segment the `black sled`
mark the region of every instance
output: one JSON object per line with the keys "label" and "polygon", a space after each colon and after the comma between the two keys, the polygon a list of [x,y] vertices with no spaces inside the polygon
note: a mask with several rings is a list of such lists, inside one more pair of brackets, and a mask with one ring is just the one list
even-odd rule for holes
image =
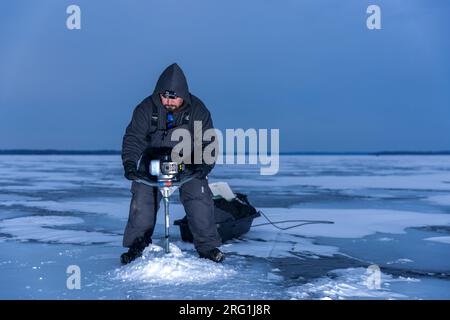
{"label": "black sled", "polygon": [[[240,193],[236,193],[234,198],[230,200],[226,200],[225,198],[219,196],[214,198],[214,212],[218,231],[223,243],[229,240],[241,237],[249,231],[253,221],[253,219],[260,216],[260,214],[249,202],[246,195]],[[182,240],[186,242],[193,242],[193,237],[188,225],[187,218],[186,215],[184,218],[174,221],[174,225],[179,226]]]}

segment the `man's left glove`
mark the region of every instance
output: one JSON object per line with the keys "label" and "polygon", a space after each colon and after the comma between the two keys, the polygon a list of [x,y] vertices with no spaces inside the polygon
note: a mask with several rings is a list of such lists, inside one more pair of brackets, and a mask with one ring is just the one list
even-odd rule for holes
{"label": "man's left glove", "polygon": [[208,165],[204,164],[194,165],[194,174],[198,174],[197,177],[198,179],[202,179],[206,178],[209,173],[210,173],[211,169],[212,168]]}
{"label": "man's left glove", "polygon": [[190,164],[186,164],[183,171],[180,176],[181,181],[182,180],[196,174],[196,178],[200,179],[204,179],[208,175],[211,170],[211,167],[205,164],[194,165]]}

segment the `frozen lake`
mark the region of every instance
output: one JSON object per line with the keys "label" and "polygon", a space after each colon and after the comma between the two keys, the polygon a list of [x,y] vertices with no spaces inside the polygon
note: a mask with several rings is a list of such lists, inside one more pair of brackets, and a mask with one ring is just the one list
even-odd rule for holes
{"label": "frozen lake", "polygon": [[[125,250],[121,246],[122,234],[127,220],[130,197],[130,182],[124,179],[120,156],[4,156],[0,157],[0,299],[324,299],[450,299],[450,156],[281,156],[279,174],[275,176],[260,176],[258,166],[217,165],[210,177],[210,182],[227,181],[234,191],[247,194],[252,204],[274,221],[301,219],[330,221],[334,224],[313,224],[281,231],[270,225],[254,227],[244,238],[222,245],[228,257],[222,265],[198,258],[192,245],[181,241],[178,227],[171,227],[173,245],[172,254],[164,255],[157,244],[163,233],[163,219],[160,211],[154,237],[154,245],[146,251],[144,257],[127,266],[120,266],[119,257]],[[81,289],[69,290],[66,285],[67,268],[75,264],[81,269]],[[176,193],[173,198],[172,221],[185,215]],[[371,265],[377,265],[381,270],[379,288],[371,285],[374,276]],[[266,222],[262,216],[254,220],[254,225]]]}

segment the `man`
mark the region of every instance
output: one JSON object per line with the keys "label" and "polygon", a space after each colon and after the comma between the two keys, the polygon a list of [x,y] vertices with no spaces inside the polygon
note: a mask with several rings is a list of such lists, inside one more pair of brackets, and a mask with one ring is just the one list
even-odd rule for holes
{"label": "man", "polygon": [[[135,109],[131,121],[127,127],[123,138],[122,153],[122,159],[125,171],[125,177],[130,180],[134,180],[148,173],[148,161],[145,151],[157,148],[172,148],[179,142],[170,140],[174,130],[182,128],[190,131],[193,138],[193,121],[201,121],[203,131],[213,127],[210,113],[200,99],[190,93],[184,73],[177,64],[172,64],[163,71],[158,80],[152,95],[143,100]],[[210,259],[216,262],[222,262],[225,256],[217,247],[221,245],[221,240],[217,230],[214,215],[214,205],[211,191],[208,185],[207,176],[214,166],[203,163],[192,165],[194,171],[200,175],[185,184],[180,188],[180,199],[184,207],[188,220],[189,227],[192,233],[195,247],[200,257]],[[125,264],[141,256],[143,251],[152,241],[151,239],[161,198],[160,192],[155,188],[133,181],[131,186],[132,198],[130,206],[129,217],[123,240],[123,246],[129,248],[128,252],[121,255],[121,262]]]}

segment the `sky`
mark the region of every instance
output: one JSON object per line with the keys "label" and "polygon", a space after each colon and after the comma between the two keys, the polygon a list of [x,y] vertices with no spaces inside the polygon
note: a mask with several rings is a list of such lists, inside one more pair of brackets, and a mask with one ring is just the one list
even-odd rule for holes
{"label": "sky", "polygon": [[[236,128],[280,129],[280,151],[289,152],[359,152],[413,150],[429,151],[450,150],[450,2],[446,0],[277,0],[262,1],[216,0],[177,1],[171,0],[96,0],[6,0],[0,2],[0,149],[120,149],[124,132],[135,106],[151,93],[160,73],[171,63],[177,62],[186,73],[191,93],[199,97],[211,111],[215,127],[223,130]],[[69,30],[66,26],[67,6],[77,4],[81,10],[81,30]],[[371,3],[381,8],[381,30],[369,30],[365,24],[369,14],[365,11]]]}

